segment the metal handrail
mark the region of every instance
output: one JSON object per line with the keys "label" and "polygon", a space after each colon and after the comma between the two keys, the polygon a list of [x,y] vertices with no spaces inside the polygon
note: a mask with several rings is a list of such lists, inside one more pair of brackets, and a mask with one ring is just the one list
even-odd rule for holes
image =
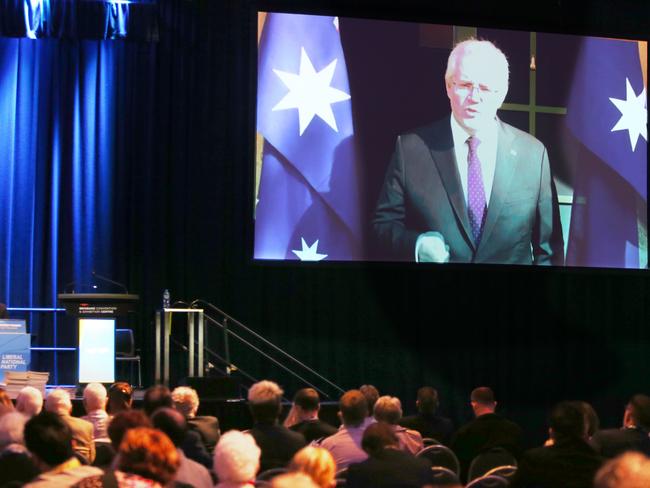
{"label": "metal handrail", "polygon": [[[204,316],[209,323],[219,326],[223,330],[226,337],[232,336],[270,361],[293,376],[316,390],[327,398],[332,398],[327,394],[308,381],[299,374],[287,367],[239,335],[228,328],[228,324],[234,324],[297,365],[332,387],[340,393],[344,393],[343,389],[279,347],[223,311],[211,303],[201,299],[195,299],[190,303],[190,308],[199,308],[199,304],[204,308],[208,308],[222,315],[224,319],[224,323],[219,322],[218,320],[206,314]],[[229,364],[229,350],[227,349],[226,359]],[[225,346],[227,347],[227,339]]]}

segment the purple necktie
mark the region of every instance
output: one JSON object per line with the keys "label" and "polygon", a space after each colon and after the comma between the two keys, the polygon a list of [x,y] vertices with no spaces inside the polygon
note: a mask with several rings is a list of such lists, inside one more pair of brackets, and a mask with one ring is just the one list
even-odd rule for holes
{"label": "purple necktie", "polygon": [[481,164],[478,156],[477,149],[481,141],[474,136],[468,138],[467,142],[469,146],[468,163],[468,212],[470,225],[475,244],[478,246],[480,241],[487,210],[486,205],[486,199],[482,175]]}

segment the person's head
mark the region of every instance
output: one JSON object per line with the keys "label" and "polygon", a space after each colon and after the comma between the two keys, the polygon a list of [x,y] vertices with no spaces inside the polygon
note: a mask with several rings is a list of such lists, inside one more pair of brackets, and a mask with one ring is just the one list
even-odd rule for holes
{"label": "person's head", "polygon": [[60,415],[69,415],[72,410],[72,404],[70,394],[65,389],[58,388],[51,391],[47,396],[45,402],[45,410]]}
{"label": "person's head", "polygon": [[627,452],[605,463],[596,474],[594,482],[594,488],[646,488],[650,486],[650,459],[642,454],[635,452]]}
{"label": "person's head", "polygon": [[640,428],[646,431],[650,431],[650,397],[640,394],[638,394],[633,396],[627,404],[624,416],[624,426],[628,427],[632,427],[632,426]]}
{"label": "person's head", "polygon": [[490,387],[478,387],[473,390],[470,397],[471,405],[475,415],[478,416],[494,412],[497,404],[494,393]]}
{"label": "person's head", "polygon": [[335,475],[336,477],[336,464],[332,456],[328,450],[320,447],[307,446],[298,451],[293,457],[289,465],[289,470],[302,472],[310,476],[315,483],[321,488],[333,488],[336,484]]}
{"label": "person's head", "polygon": [[8,395],[4,389],[0,388],[0,417],[10,412],[14,412],[14,406],[9,395]]}
{"label": "person's head", "polygon": [[374,416],[377,421],[386,423],[392,425],[397,425],[402,416],[401,402],[397,397],[385,396],[381,396],[374,405]]}
{"label": "person's head", "polygon": [[378,389],[372,385],[368,384],[366,385],[362,385],[358,390],[363,394],[366,399],[367,405],[368,416],[373,416],[374,406],[380,395]]}
{"label": "person's head", "polygon": [[250,434],[234,430],[230,430],[221,436],[215,448],[214,455],[214,468],[220,482],[240,483],[253,482],[257,473],[261,452],[254,439]]}
{"label": "person's head", "polygon": [[320,406],[320,399],[317,391],[312,388],[303,388],[294,394],[293,402],[297,411],[298,417],[302,420],[317,416]]}
{"label": "person's head", "polygon": [[97,410],[104,410],[107,402],[107,389],[100,383],[89,383],[85,388],[83,394],[83,404],[86,412]]}
{"label": "person's head", "polygon": [[586,428],[585,419],[582,410],[573,402],[564,401],[558,404],[552,409],[549,418],[549,433],[552,439],[556,440],[563,439],[585,438],[586,434]]}
{"label": "person's head", "polygon": [[28,386],[21,389],[16,399],[16,410],[29,417],[39,414],[41,412],[43,405],[43,396],[40,390],[30,386]]}
{"label": "person's head", "polygon": [[311,477],[304,473],[300,472],[290,472],[273,478],[271,482],[271,488],[319,488],[317,484],[313,481]]}
{"label": "person's head", "polygon": [[143,399],[143,411],[150,417],[158,408],[167,407],[174,407],[170,389],[163,385],[154,385],[146,390]]}
{"label": "person's head", "polygon": [[600,421],[598,416],[596,412],[592,406],[588,403],[584,401],[576,401],[572,402],[575,406],[579,408],[583,415],[585,426],[585,432],[587,437],[590,438],[599,430],[600,425]]}
{"label": "person's head", "polygon": [[48,411],[44,411],[28,420],[24,428],[24,439],[26,447],[31,453],[37,465],[41,469],[45,471],[50,469],[70,459],[74,454],[71,430],[62,418],[58,415]]}
{"label": "person's head", "polygon": [[456,45],[449,56],[445,78],[446,91],[449,99],[453,115],[456,120],[466,131],[472,135],[494,122],[497,110],[501,107],[508,90],[509,72],[508,62],[504,53],[489,41],[471,39],[460,42]]}
{"label": "person's head", "polygon": [[417,395],[416,406],[418,410],[421,414],[426,414],[431,415],[435,413],[439,405],[439,400],[437,390],[431,387],[425,386],[418,389]]}
{"label": "person's head", "polygon": [[130,409],[119,412],[112,418],[108,426],[107,431],[108,436],[114,449],[117,450],[125,434],[128,430],[140,427],[150,427],[152,426],[151,422],[144,412]]}
{"label": "person's head", "polygon": [[107,412],[112,415],[114,415],[120,412],[131,409],[132,403],[132,399],[133,391],[131,386],[125,382],[116,382],[109,387],[108,395]]}
{"label": "person's head", "polygon": [[394,431],[390,426],[390,425],[383,422],[378,422],[367,427],[363,434],[361,446],[363,450],[371,456],[375,456],[387,447],[399,447],[399,441]]}
{"label": "person's head", "polygon": [[165,433],[176,447],[180,446],[186,436],[187,430],[187,423],[185,417],[178,411],[174,409],[166,407],[164,407],[155,411],[151,416],[151,420],[154,427]]}
{"label": "person's head", "polygon": [[175,408],[179,411],[186,417],[191,418],[195,416],[199,406],[199,398],[197,392],[192,388],[184,386],[176,387],[172,392],[172,398]]}
{"label": "person's head", "polygon": [[284,392],[276,383],[267,380],[263,380],[252,385],[248,393],[248,404],[255,423],[272,423],[276,422],[281,411],[281,400]]}
{"label": "person's head", "polygon": [[2,303],[0,303],[0,319],[4,319],[8,318],[8,314],[6,304]]}
{"label": "person's head", "polygon": [[24,427],[28,419],[25,415],[15,411],[6,414],[0,417],[0,451],[11,444],[24,444]]}
{"label": "person's head", "polygon": [[365,397],[360,390],[349,390],[341,396],[339,403],[339,413],[342,423],[346,426],[355,427],[361,425],[368,415],[368,405]]}
{"label": "person's head", "polygon": [[121,442],[117,453],[116,464],[117,469],[127,473],[132,473],[158,482],[164,486],[174,478],[180,464],[180,459],[177,451],[167,436],[158,430],[146,427],[138,427],[128,431]]}

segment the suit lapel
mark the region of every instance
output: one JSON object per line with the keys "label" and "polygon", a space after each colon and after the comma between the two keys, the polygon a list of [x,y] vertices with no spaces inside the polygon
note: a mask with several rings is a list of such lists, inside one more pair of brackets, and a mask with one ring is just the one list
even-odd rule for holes
{"label": "suit lapel", "polygon": [[516,151],[512,146],[514,139],[514,133],[508,129],[500,120],[499,122],[496,162],[495,174],[485,223],[481,239],[481,246],[488,241],[500,214],[505,200],[508,194],[516,169],[518,155]]}
{"label": "suit lapel", "polygon": [[471,245],[475,247],[470,229],[467,208],[464,195],[460,181],[460,178],[452,142],[452,148],[444,150],[431,149],[433,159],[438,169],[442,181],[457,218],[461,225],[467,240]]}

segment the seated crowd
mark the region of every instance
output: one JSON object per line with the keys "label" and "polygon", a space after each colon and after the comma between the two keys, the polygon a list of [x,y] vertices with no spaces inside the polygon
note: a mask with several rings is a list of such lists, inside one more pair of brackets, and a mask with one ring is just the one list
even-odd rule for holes
{"label": "seated crowd", "polygon": [[317,391],[309,387],[298,391],[285,421],[281,422],[283,391],[275,382],[263,381],[254,384],[248,392],[248,404],[253,421],[249,431],[230,430],[222,435],[217,417],[197,415],[200,403],[196,391],[188,387],[152,386],[144,394],[142,410],[133,408],[131,385],[117,382],[108,389],[97,383],[87,385],[83,394],[84,416],[74,417],[69,391],[55,388],[45,397],[33,387],[24,388],[14,402],[0,388],[0,487],[154,487],[240,488],[257,486],[304,488],[365,487],[449,487],[510,486],[514,488],[650,488],[650,396],[634,395],[624,409],[622,428],[600,430],[597,413],[586,402],[561,402],[552,409],[548,418],[549,437],[545,445],[524,450],[522,428],[495,412],[497,403],[492,389],[480,386],[471,392],[470,403],[475,419],[455,430],[450,420],[437,414],[439,399],[436,390],[430,387],[419,388],[416,403],[418,414],[403,418],[400,399],[380,394],[371,384],[344,393],[339,400],[339,428],[319,419],[320,401]]}

